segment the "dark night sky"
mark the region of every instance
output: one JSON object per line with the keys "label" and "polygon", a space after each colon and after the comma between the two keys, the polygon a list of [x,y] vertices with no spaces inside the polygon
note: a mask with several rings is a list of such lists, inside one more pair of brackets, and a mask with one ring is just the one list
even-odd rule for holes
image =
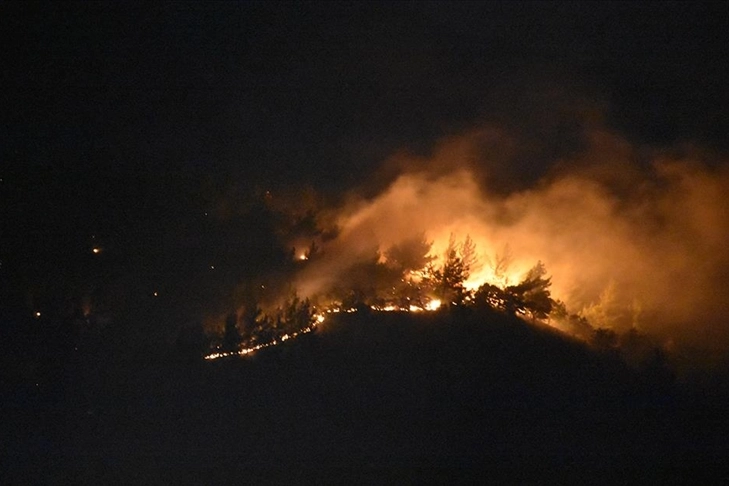
{"label": "dark night sky", "polygon": [[[557,90],[596,101],[606,108],[607,124],[633,141],[663,145],[690,139],[718,149],[727,149],[729,99],[725,85],[729,68],[729,9],[725,4],[568,2],[552,3],[309,3],[157,2],[141,4],[110,2],[3,2],[0,6],[0,28],[3,38],[0,104],[2,231],[4,259],[57,260],[89,245],[90,234],[145,245],[208,208],[204,188],[236,184],[245,189],[307,184],[335,191],[358,185],[387,155],[402,147],[424,153],[438,137],[487,121],[510,124],[528,132],[539,117],[539,93]],[[537,167],[515,167],[515,172],[544,170]]]}

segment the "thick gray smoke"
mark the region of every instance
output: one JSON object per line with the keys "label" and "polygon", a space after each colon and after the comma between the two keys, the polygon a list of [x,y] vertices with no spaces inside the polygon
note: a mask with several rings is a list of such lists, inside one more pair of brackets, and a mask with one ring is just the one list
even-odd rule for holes
{"label": "thick gray smoke", "polygon": [[[451,233],[463,239],[468,234],[475,240],[483,268],[468,282],[472,287],[495,278],[488,263],[497,256],[511,255],[505,283],[515,283],[538,259],[544,262],[553,279],[552,296],[564,300],[571,311],[584,313],[597,326],[620,328],[632,326],[665,338],[710,347],[729,347],[729,299],[729,167],[720,157],[695,149],[661,150],[635,146],[617,134],[593,125],[582,132],[579,150],[557,156],[549,164],[538,167],[524,177],[531,183],[507,189],[497,185],[509,171],[509,158],[520,153],[519,138],[506,129],[487,126],[439,141],[429,156],[397,154],[385,162],[374,196],[354,192],[345,205],[321,216],[337,224],[339,236],[323,244],[322,257],[300,273],[297,285],[302,292],[311,295],[345,279],[351,263],[423,231],[433,243],[433,255],[441,255]],[[508,175],[515,181],[526,168],[522,162]]]}

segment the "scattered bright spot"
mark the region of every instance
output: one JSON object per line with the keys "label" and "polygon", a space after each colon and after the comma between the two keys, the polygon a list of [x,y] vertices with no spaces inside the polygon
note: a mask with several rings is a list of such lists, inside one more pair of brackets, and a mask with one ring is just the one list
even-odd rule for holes
{"label": "scattered bright spot", "polygon": [[156,292],[153,292],[153,296],[156,297],[158,297],[158,292],[154,291]]}
{"label": "scattered bright spot", "polygon": [[299,257],[299,260],[306,261],[304,260],[308,260],[308,258],[305,254],[301,254]]}
{"label": "scattered bright spot", "polygon": [[315,328],[315,324],[310,327],[305,328],[298,332],[284,335],[279,338],[279,340],[274,340],[270,342],[261,344],[248,348],[241,349],[236,351],[224,352],[218,352],[210,354],[204,357],[205,360],[213,360],[226,357],[235,356],[243,356],[248,355],[258,350],[274,346],[284,341],[295,338],[300,335],[312,332]]}
{"label": "scattered bright spot", "polygon": [[393,305],[387,305],[383,307],[373,305],[369,307],[373,310],[383,312],[390,312],[402,310],[397,306]]}
{"label": "scattered bright spot", "polygon": [[441,301],[438,299],[432,299],[427,305],[426,303],[425,309],[431,311],[437,310],[441,305]]}
{"label": "scattered bright spot", "polygon": [[40,318],[41,316],[41,312],[37,311],[36,313],[35,311],[35,316],[36,318]]}
{"label": "scattered bright spot", "polygon": [[97,247],[94,247],[92,250],[92,251],[94,254],[98,254],[101,253],[101,248]]}

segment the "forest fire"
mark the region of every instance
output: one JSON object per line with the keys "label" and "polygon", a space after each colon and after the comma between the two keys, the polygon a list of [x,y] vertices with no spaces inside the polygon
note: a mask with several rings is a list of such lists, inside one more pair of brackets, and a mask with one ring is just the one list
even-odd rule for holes
{"label": "forest fire", "polygon": [[223,351],[211,353],[204,356],[204,360],[213,360],[221,358],[236,356],[245,356],[253,353],[258,350],[278,345],[291,339],[294,339],[301,335],[314,331],[317,325],[325,321],[324,315],[320,314],[315,316],[313,321],[310,326],[290,334],[284,334],[277,338],[271,341],[262,343],[252,346],[229,351]]}
{"label": "forest fire", "polygon": [[[432,312],[453,307],[487,305],[518,316],[530,316],[533,320],[546,318],[551,310],[553,301],[548,290],[551,283],[541,262],[530,270],[518,286],[497,286],[488,282],[480,285],[469,279],[471,270],[479,265],[475,244],[470,237],[459,243],[452,234],[444,254],[438,258],[430,254],[432,244],[425,241],[421,235],[388,249],[383,259],[378,255],[367,263],[359,265],[352,273],[360,278],[351,282],[351,286],[329,291],[326,304],[322,304],[322,295],[312,295],[316,305],[308,298],[301,300],[296,294],[283,301],[266,313],[259,307],[259,301],[249,293],[240,313],[230,313],[226,319],[225,335],[214,353],[207,355],[208,360],[231,356],[245,356],[258,350],[279,344],[314,330],[330,314],[365,312]],[[266,289],[265,285],[255,286],[262,291]]]}
{"label": "forest fire", "polygon": [[[219,350],[204,356],[204,360],[212,360],[229,357],[240,356],[247,356],[259,350],[275,346],[303,335],[315,331],[318,325],[322,324],[326,319],[326,314],[335,314],[344,313],[351,314],[359,311],[355,308],[349,308],[343,309],[336,305],[332,305],[321,312],[311,314],[309,325],[297,331],[283,334],[271,339],[270,341],[261,342],[257,344],[224,351]],[[376,312],[411,312],[436,311],[441,306],[441,302],[437,299],[433,299],[422,307],[411,305],[405,308],[394,305],[387,305],[382,307],[373,305],[369,306],[370,310]]]}
{"label": "forest fire", "polygon": [[[726,288],[729,256],[725,242],[729,235],[729,210],[722,195],[729,189],[729,171],[702,162],[689,151],[680,156],[655,151],[647,155],[616,135],[597,128],[585,132],[585,148],[568,161],[571,169],[556,170],[532,185],[507,191],[491,188],[489,179],[492,162],[482,155],[483,146],[501,146],[509,135],[486,128],[443,140],[428,157],[397,155],[384,164],[396,174],[373,196],[363,197],[356,192],[339,208],[322,210],[318,232],[336,237],[315,238],[318,249],[292,279],[303,296],[334,295],[341,301],[369,294],[374,305],[381,309],[391,305],[414,310],[427,304],[398,302],[410,298],[446,300],[423,287],[424,270],[443,270],[451,249],[469,269],[461,283],[463,294],[475,293],[486,285],[502,289],[519,286],[525,276],[540,260],[553,278],[550,289],[551,298],[561,301],[571,313],[588,318],[593,326],[624,330],[636,327],[670,338],[700,339],[712,335],[704,344],[715,345],[719,340],[729,345],[729,330],[721,316],[729,312],[723,291],[707,292],[700,289]],[[606,172],[600,167],[608,161],[624,168],[623,172]],[[639,155],[648,161],[638,168],[634,162]]]}
{"label": "forest fire", "polygon": [[[526,187],[496,191],[490,184],[490,161],[480,153],[484,145],[502,145],[505,134],[484,128],[441,141],[428,157],[397,155],[384,164],[396,168],[386,182],[366,197],[355,191],[332,207],[325,205],[302,208],[301,200],[293,196],[288,206],[271,195],[266,200],[286,224],[279,231],[289,264],[275,276],[271,295],[251,294],[232,304],[241,314],[243,334],[258,335],[247,350],[308,327],[309,320],[280,302],[282,295],[293,293],[322,315],[366,309],[375,312],[425,312],[471,306],[483,306],[529,320],[542,322],[583,338],[595,328],[624,332],[636,328],[670,341],[679,338],[702,340],[705,345],[729,344],[729,330],[721,318],[729,309],[724,298],[729,264],[729,254],[725,242],[729,235],[729,207],[718,202],[729,188],[729,171],[702,164],[687,156],[671,158],[661,153],[652,153],[650,163],[640,168],[632,166],[637,150],[616,135],[597,129],[585,132],[586,147],[569,162],[575,168],[555,172]],[[626,166],[622,176],[602,171],[599,164],[606,159]],[[254,311],[260,304],[272,309],[268,315]]]}

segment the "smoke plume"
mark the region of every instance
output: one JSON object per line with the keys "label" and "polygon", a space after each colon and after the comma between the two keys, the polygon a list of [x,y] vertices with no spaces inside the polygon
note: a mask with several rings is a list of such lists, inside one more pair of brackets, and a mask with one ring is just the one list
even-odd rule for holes
{"label": "smoke plume", "polygon": [[[429,155],[396,154],[340,207],[320,214],[321,220],[336,224],[338,236],[322,243],[322,257],[300,272],[297,285],[304,294],[313,294],[346,279],[347,271],[353,263],[421,232],[433,243],[432,255],[441,255],[452,233],[461,239],[469,235],[475,241],[482,266],[468,281],[471,288],[485,282],[513,284],[539,260],[543,261],[553,280],[552,296],[565,302],[569,310],[591,316],[594,325],[623,329],[631,326],[673,340],[715,347],[729,345],[729,328],[725,320],[729,306],[729,168],[719,156],[689,146],[673,150],[642,147],[609,130],[591,124],[580,131],[580,140],[566,153],[559,153],[532,168],[523,163],[524,155],[535,151],[520,145],[519,134],[491,125],[440,140]],[[494,282],[493,261],[506,256],[510,264],[501,282]],[[514,184],[523,179],[529,184]]]}

